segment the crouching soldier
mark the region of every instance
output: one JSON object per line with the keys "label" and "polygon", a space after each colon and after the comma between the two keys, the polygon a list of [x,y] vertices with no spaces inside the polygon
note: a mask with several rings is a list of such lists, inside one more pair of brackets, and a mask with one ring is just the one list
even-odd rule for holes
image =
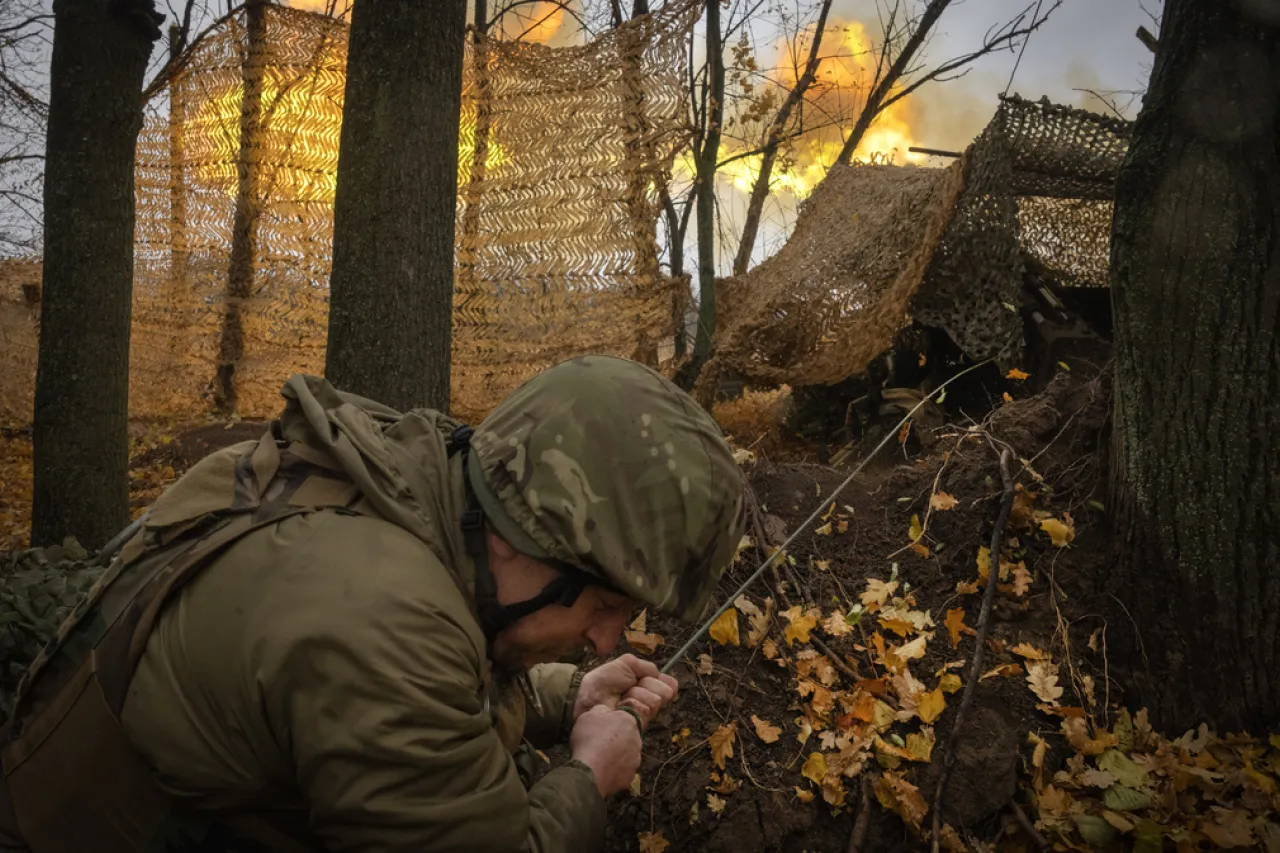
{"label": "crouching soldier", "polygon": [[[641,726],[676,698],[676,681],[628,655],[586,672],[556,661],[584,648],[609,655],[636,607],[646,606],[690,621],[702,614],[744,531],[744,482],[716,425],[689,397],[653,370],[619,358],[583,357],[550,368],[514,391],[475,431],[431,409],[402,413],[337,391],[321,379],[296,375],[284,387],[285,409],[260,441],[239,444],[206,457],[160,497],[97,586],[32,667],[2,738],[4,783],[0,790],[0,848],[48,853],[143,851],[590,851],[603,845],[606,798],[627,788],[640,762]],[[531,784],[525,760],[533,748],[567,741],[573,758]]]}

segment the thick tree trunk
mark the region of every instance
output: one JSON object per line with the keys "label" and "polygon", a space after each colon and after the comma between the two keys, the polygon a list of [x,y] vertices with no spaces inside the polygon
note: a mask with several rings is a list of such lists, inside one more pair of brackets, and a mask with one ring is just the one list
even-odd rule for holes
{"label": "thick tree trunk", "polygon": [[141,89],[147,61],[160,31],[152,0],[56,0],[44,190],[44,253],[39,364],[35,390],[32,541],[36,545],[53,544],[72,534],[90,548],[104,543],[128,522],[128,376],[134,236],[134,167],[136,139],[141,126]]}
{"label": "thick tree trunk", "polygon": [[326,376],[339,387],[402,409],[423,406],[448,408],[460,106],[466,0],[364,0],[353,7],[335,209],[334,245]]}
{"label": "thick tree trunk", "polygon": [[709,81],[707,104],[706,130],[696,160],[697,206],[697,237],[699,288],[699,319],[689,375],[695,380],[700,369],[710,357],[716,325],[715,278],[715,183],[721,134],[725,73],[722,50],[720,23],[720,0],[707,0],[706,41]]}
{"label": "thick tree trunk", "polygon": [[261,211],[261,190],[262,148],[259,143],[263,112],[263,86],[266,69],[266,0],[251,0],[246,7],[246,44],[245,61],[242,67],[242,94],[237,165],[238,183],[225,295],[225,302],[213,396],[216,407],[225,414],[231,414],[237,407],[236,371],[244,355],[244,314],[248,302],[252,297],[256,268],[258,222]]}
{"label": "thick tree trunk", "polygon": [[1259,4],[1237,0],[1168,0],[1152,80],[1117,187],[1112,250],[1116,348],[1113,502],[1123,545],[1119,564],[1109,586],[1126,606],[1111,623],[1113,638],[1126,634],[1139,700],[1165,730],[1178,731],[1206,720],[1221,731],[1269,729],[1280,720],[1280,411],[1280,102],[1280,23]]}

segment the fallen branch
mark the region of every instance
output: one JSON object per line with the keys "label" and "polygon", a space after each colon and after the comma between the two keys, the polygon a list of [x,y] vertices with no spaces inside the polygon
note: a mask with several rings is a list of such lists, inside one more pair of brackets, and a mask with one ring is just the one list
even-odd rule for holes
{"label": "fallen branch", "polygon": [[1014,479],[1010,472],[1010,464],[1015,454],[1006,446],[1000,453],[1000,467],[1003,483],[1003,495],[993,532],[990,547],[991,563],[978,622],[975,651],[969,677],[966,683],[963,698],[946,743],[942,769],[934,796],[932,828],[932,853],[938,853],[942,821],[941,815],[945,789],[955,758],[955,749],[966,713],[972,701],[976,686],[980,678],[984,646],[991,622],[991,612],[999,575],[998,567],[1002,534],[1011,511],[1014,497]]}
{"label": "fallen branch", "polygon": [[861,791],[858,817],[855,821],[848,844],[846,848],[846,853],[860,853],[865,840],[869,824],[871,778],[865,772],[861,777]]}
{"label": "fallen branch", "polygon": [[1024,811],[1016,801],[1011,800],[1010,804],[1015,816],[1024,830],[1033,840],[1039,850],[1044,851],[1050,850],[1051,846],[1045,837],[1037,830]]}

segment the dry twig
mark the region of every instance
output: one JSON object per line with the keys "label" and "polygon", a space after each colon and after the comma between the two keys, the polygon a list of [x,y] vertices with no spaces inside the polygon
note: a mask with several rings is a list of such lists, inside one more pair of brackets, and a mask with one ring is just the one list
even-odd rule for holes
{"label": "dry twig", "polygon": [[1025,812],[1016,801],[1011,800],[1010,805],[1015,816],[1024,830],[1033,840],[1039,850],[1044,851],[1050,850],[1051,846],[1044,836],[1037,830]]}
{"label": "dry twig", "polygon": [[1000,454],[1000,468],[1003,481],[1003,495],[992,535],[990,550],[993,566],[989,573],[978,622],[977,633],[973,660],[963,697],[946,744],[942,769],[935,793],[933,805],[932,838],[932,853],[938,853],[942,821],[941,816],[945,787],[955,760],[955,746],[958,741],[965,715],[971,703],[981,672],[983,652],[991,620],[991,610],[999,575],[998,564],[1002,534],[1012,508],[1014,496],[1014,479],[1010,472],[1010,463],[1014,456],[1013,451],[1006,446]]}
{"label": "dry twig", "polygon": [[871,777],[865,773],[861,777],[861,789],[859,811],[858,816],[854,823],[850,838],[845,853],[859,853],[863,847],[869,824]]}

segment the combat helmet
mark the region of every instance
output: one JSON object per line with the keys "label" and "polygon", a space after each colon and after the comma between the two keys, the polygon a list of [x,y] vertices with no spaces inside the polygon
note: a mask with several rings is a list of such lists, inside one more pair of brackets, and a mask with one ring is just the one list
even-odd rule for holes
{"label": "combat helmet", "polygon": [[522,616],[556,601],[569,607],[586,584],[600,584],[633,597],[652,608],[689,622],[699,617],[739,544],[745,528],[745,482],[718,425],[692,398],[658,372],[628,359],[591,355],[556,364],[526,382],[494,409],[472,434],[466,466],[473,507],[464,523],[473,557],[483,550],[483,537],[475,532],[480,518],[516,550],[559,569],[560,577],[530,601],[500,607],[485,585],[493,582],[484,559],[479,567],[477,589],[482,619],[490,636]]}

